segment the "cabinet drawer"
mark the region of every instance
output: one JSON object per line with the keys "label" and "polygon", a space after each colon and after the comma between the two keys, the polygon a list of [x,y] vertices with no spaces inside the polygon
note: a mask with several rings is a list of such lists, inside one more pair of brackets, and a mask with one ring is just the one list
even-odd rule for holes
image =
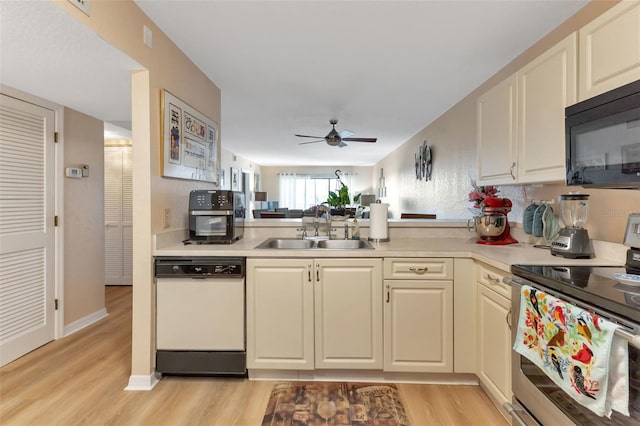
{"label": "cabinet drawer", "polygon": [[413,279],[417,280],[442,279],[453,279],[453,260],[450,258],[384,258],[384,279]]}
{"label": "cabinet drawer", "polygon": [[511,290],[510,285],[504,283],[503,279],[511,276],[511,274],[482,263],[476,263],[477,281],[510,300],[511,298]]}

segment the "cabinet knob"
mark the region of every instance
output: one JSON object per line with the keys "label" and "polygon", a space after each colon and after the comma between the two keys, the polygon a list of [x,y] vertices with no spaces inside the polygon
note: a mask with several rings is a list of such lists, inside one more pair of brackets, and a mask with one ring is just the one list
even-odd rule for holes
{"label": "cabinet knob", "polygon": [[516,164],[517,163],[513,162],[510,168],[510,174],[513,180],[517,179],[516,178],[514,174],[514,169],[516,165]]}
{"label": "cabinet knob", "polygon": [[386,287],[387,291],[386,292],[386,303],[389,303],[390,301],[390,285],[387,284]]}
{"label": "cabinet knob", "polygon": [[511,330],[512,328],[512,310],[511,307],[506,315],[505,319],[509,329]]}
{"label": "cabinet knob", "polygon": [[421,268],[410,267],[409,269],[410,271],[415,273],[416,274],[421,275],[427,272],[429,268],[425,267]]}

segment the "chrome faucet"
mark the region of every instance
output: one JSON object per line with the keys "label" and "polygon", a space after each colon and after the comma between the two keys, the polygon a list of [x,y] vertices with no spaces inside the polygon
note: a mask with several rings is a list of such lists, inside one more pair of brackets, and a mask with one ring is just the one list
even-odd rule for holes
{"label": "chrome faucet", "polygon": [[307,230],[306,226],[301,227],[303,228],[299,228],[295,229],[298,231],[302,231],[302,233],[301,238],[303,239],[307,238]]}
{"label": "chrome faucet", "polygon": [[[327,235],[330,239],[331,237],[331,218],[330,207],[329,207],[325,205],[318,205],[316,209],[316,218],[318,218],[324,215],[325,217],[325,223],[327,230]],[[318,227],[316,227],[315,232],[315,236],[318,236]],[[324,212],[323,214],[319,216],[320,211]],[[314,227],[315,225],[318,222],[314,222]]]}

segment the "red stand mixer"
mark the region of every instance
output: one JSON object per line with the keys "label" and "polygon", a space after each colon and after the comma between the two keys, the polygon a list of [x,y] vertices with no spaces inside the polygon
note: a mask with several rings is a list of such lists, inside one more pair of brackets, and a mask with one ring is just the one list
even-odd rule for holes
{"label": "red stand mixer", "polygon": [[486,197],[481,204],[482,215],[473,218],[474,223],[473,227],[479,237],[476,243],[490,245],[503,245],[516,243],[519,242],[510,235],[510,226],[508,222],[507,215],[512,209],[512,203],[508,198]]}

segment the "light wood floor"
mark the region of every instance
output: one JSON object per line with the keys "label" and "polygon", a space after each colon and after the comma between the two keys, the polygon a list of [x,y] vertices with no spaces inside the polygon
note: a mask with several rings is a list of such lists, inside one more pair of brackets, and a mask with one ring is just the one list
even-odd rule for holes
{"label": "light wood floor", "polygon": [[[131,330],[131,289],[127,287],[108,287],[106,291],[108,317],[72,335],[48,344],[0,369],[0,425],[181,425],[260,426],[273,383],[238,379],[202,378],[163,378],[152,391],[124,391],[130,374]],[[413,426],[436,425],[506,425],[507,423],[478,386],[409,385],[400,383],[399,389]]]}

